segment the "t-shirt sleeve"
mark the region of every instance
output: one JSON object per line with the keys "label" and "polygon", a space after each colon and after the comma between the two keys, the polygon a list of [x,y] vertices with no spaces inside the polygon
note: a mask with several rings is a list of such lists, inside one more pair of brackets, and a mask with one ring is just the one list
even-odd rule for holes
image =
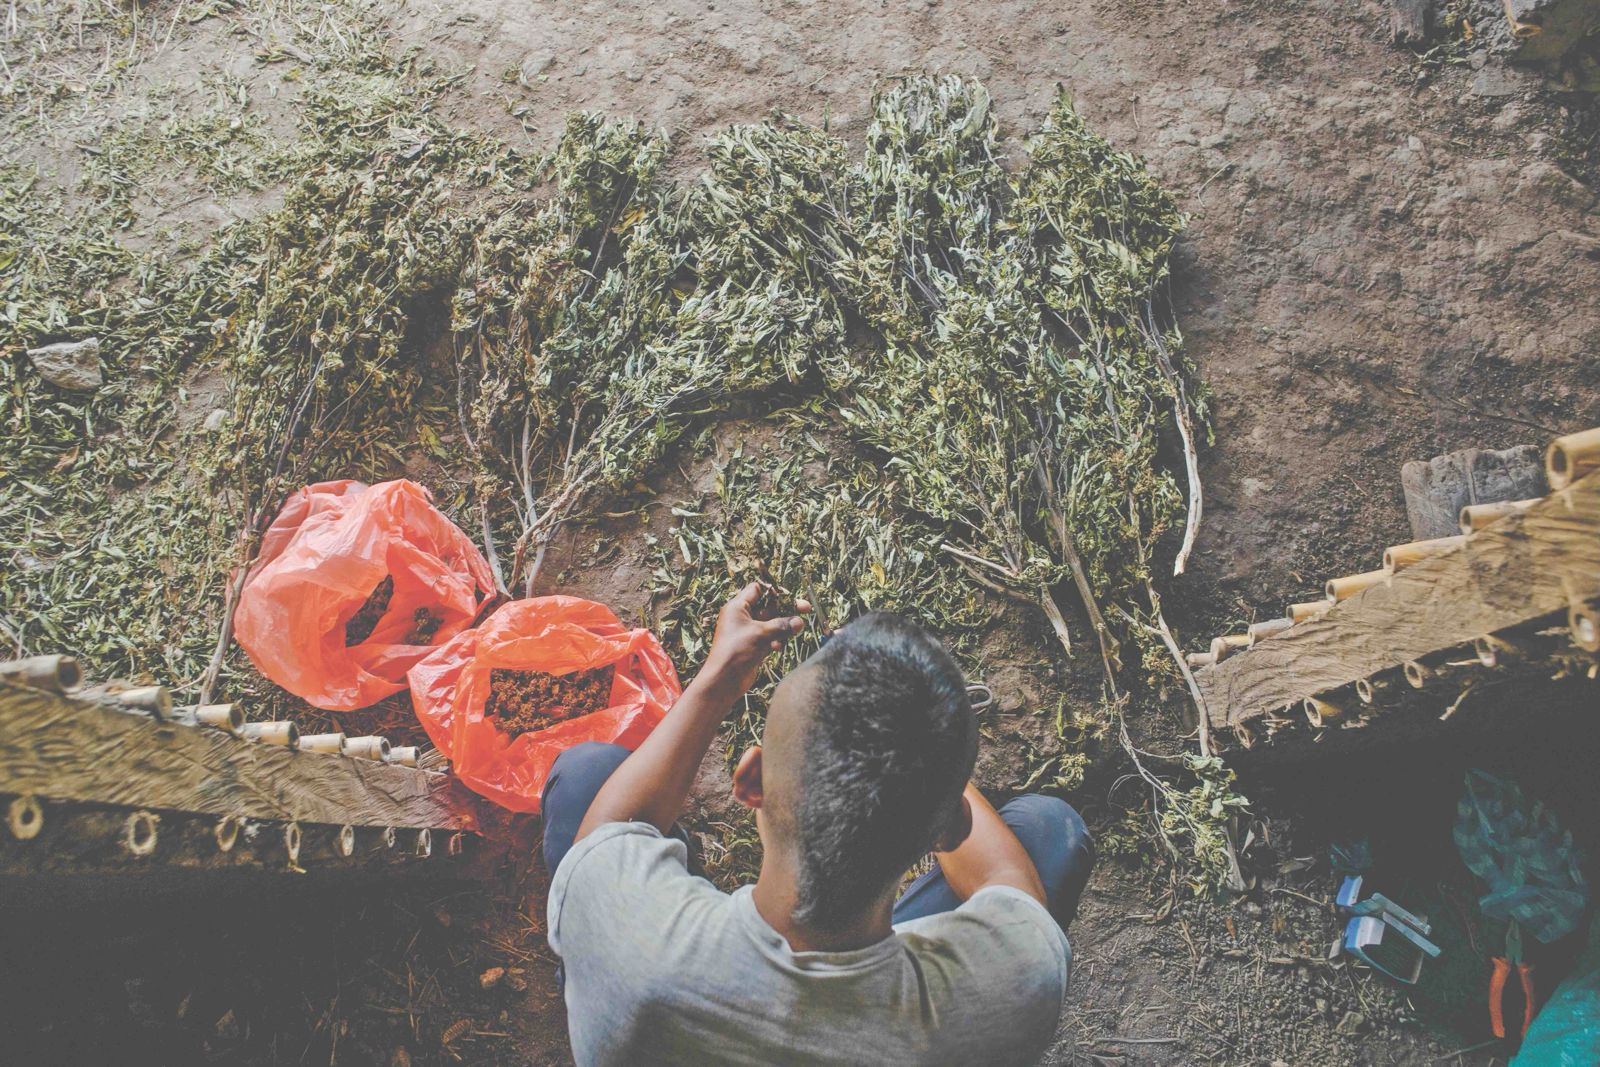
{"label": "t-shirt sleeve", "polygon": [[553,950],[565,957],[565,942],[580,944],[587,953],[614,939],[619,924],[649,924],[652,913],[657,913],[699,881],[687,869],[687,848],[680,840],[663,836],[654,826],[639,821],[604,824],[577,842],[562,860],[552,879],[547,911],[548,939]]}

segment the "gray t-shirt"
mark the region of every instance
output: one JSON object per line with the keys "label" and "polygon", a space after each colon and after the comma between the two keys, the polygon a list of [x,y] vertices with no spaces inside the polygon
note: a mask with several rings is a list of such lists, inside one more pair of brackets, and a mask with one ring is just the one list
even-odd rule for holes
{"label": "gray t-shirt", "polygon": [[984,888],[954,911],[898,924],[891,937],[863,949],[844,952],[797,952],[758,914],[749,885],[729,896],[687,870],[685,845],[642,823],[605,824],[576,844],[555,871],[548,903],[549,942],[564,961],[569,1032],[578,1065],[707,1064],[1009,1064],[1034,1062],[1055,1034],[1066,988],[1071,956],[1067,938],[1042,904],[1007,886]]}

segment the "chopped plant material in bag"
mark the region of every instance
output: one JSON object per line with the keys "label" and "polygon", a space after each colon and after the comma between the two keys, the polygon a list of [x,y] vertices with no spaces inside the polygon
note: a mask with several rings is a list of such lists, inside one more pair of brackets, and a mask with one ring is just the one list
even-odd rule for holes
{"label": "chopped plant material in bag", "polygon": [[345,643],[347,647],[359,644],[371,636],[382,616],[387,610],[394,591],[394,580],[392,575],[384,578],[373,590],[356,614],[347,622],[345,630]]}
{"label": "chopped plant material in bag", "polygon": [[607,666],[560,675],[539,671],[494,669],[491,674],[489,697],[485,706],[485,716],[495,718],[503,731],[513,737],[545,728],[553,723],[593,713],[604,709],[609,705],[615,667]]}

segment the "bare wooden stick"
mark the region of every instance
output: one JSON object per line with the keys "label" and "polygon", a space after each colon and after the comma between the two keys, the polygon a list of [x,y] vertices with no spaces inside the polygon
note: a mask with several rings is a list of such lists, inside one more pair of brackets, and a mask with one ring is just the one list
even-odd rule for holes
{"label": "bare wooden stick", "polygon": [[1325,587],[1327,600],[1331,603],[1341,602],[1369,588],[1385,584],[1389,576],[1389,571],[1377,570],[1328,580]]}
{"label": "bare wooden stick", "polygon": [[1440,538],[1411,542],[1386,548],[1383,557],[1383,570],[1390,574],[1405,567],[1442,554],[1460,549],[1466,542],[1466,536],[1460,534]]}
{"label": "bare wooden stick", "polygon": [[1565,489],[1573,482],[1596,470],[1600,470],[1600,426],[1558,438],[1549,444],[1546,451],[1546,471],[1548,483],[1552,491]]}
{"label": "bare wooden stick", "polygon": [[1256,643],[1288,630],[1295,624],[1291,618],[1286,617],[1276,619],[1266,620],[1250,624],[1246,631],[1249,639],[1249,647],[1254,647]]}
{"label": "bare wooden stick", "polygon": [[1462,534],[1470,534],[1530,507],[1539,502],[1539,497],[1525,500],[1499,502],[1464,506],[1460,511],[1459,522]]}
{"label": "bare wooden stick", "polygon": [[1288,604],[1286,615],[1295,625],[1320,617],[1328,612],[1333,606],[1333,602],[1328,600],[1311,602]]}
{"label": "bare wooden stick", "polygon": [[75,687],[81,682],[81,672],[77,660],[72,656],[52,654],[29,657],[12,661],[0,662],[0,679],[15,683],[59,693]]}

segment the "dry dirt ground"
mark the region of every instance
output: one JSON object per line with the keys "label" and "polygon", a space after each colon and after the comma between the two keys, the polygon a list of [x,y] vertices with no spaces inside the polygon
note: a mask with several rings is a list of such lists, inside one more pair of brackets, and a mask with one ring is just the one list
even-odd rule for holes
{"label": "dry dirt ground", "polygon": [[[1600,225],[1584,105],[1513,81],[1510,95],[1477,94],[1473,62],[1428,64],[1390,44],[1381,3],[1098,0],[961,4],[946,0],[731,0],[622,4],[511,0],[410,2],[388,14],[396,41],[463,73],[453,117],[543,149],[573,108],[632,115],[678,132],[682,144],[780,107],[859,138],[872,88],[902,71],[975,74],[988,84],[1007,130],[1023,131],[1042,117],[1060,83],[1101,133],[1144,157],[1193,218],[1176,271],[1176,316],[1212,398],[1215,442],[1202,456],[1207,512],[1189,574],[1167,587],[1168,616],[1189,644],[1312,594],[1325,576],[1364,570],[1406,527],[1397,474],[1401,461],[1470,445],[1501,447],[1600,422]],[[501,875],[495,892],[309,903],[302,894],[271,902],[206,959],[228,971],[236,995],[282,1005],[257,1016],[255,1038],[216,990],[184,991],[188,952],[159,947],[166,932],[214,921],[205,908],[156,913],[134,952],[112,936],[82,995],[102,1028],[127,1015],[146,1029],[157,1060],[192,1058],[201,1039],[224,1061],[561,1063],[567,1059],[562,1013],[541,935],[544,876],[531,861]],[[1447,1029],[1383,983],[1322,960],[1336,923],[1315,900],[1332,894],[1323,835],[1293,824],[1294,790],[1280,782],[1257,799],[1256,867],[1277,865],[1283,881],[1218,908],[1183,899],[1162,876],[1102,863],[1073,932],[1077,968],[1050,1064],[1406,1064],[1489,1061],[1500,1049],[1451,1055],[1487,1035]],[[1019,786],[1032,703],[1055,686],[1046,645],[1020,623],[989,675],[1000,696],[980,774],[998,791]],[[549,584],[609,602],[624,616],[647,609],[650,569],[636,529],[568,533],[547,570]],[[145,59],[152,79],[225,68],[266,100],[284,68],[256,60],[249,42],[219,31],[227,16],[191,28],[181,24]],[[185,204],[182,218],[199,228],[270,205],[271,196]],[[60,1013],[30,1035],[42,1061],[72,1059],[71,1016]],[[702,781],[701,824],[725,817],[717,795],[721,753],[711,754]],[[1140,736],[1169,752],[1179,743],[1175,714],[1153,709]],[[1117,782],[1094,774],[1076,801],[1096,821]],[[704,471],[686,471],[661,485],[663,499],[692,494]],[[73,964],[40,981],[67,993],[82,976]],[[478,976],[491,965],[522,969],[486,992]],[[273,982],[250,975],[274,951]],[[458,1014],[474,1023],[441,1043]],[[37,948],[49,931],[10,936]],[[599,536],[619,544],[594,563]],[[508,98],[525,106],[522,125],[509,115]]]}

